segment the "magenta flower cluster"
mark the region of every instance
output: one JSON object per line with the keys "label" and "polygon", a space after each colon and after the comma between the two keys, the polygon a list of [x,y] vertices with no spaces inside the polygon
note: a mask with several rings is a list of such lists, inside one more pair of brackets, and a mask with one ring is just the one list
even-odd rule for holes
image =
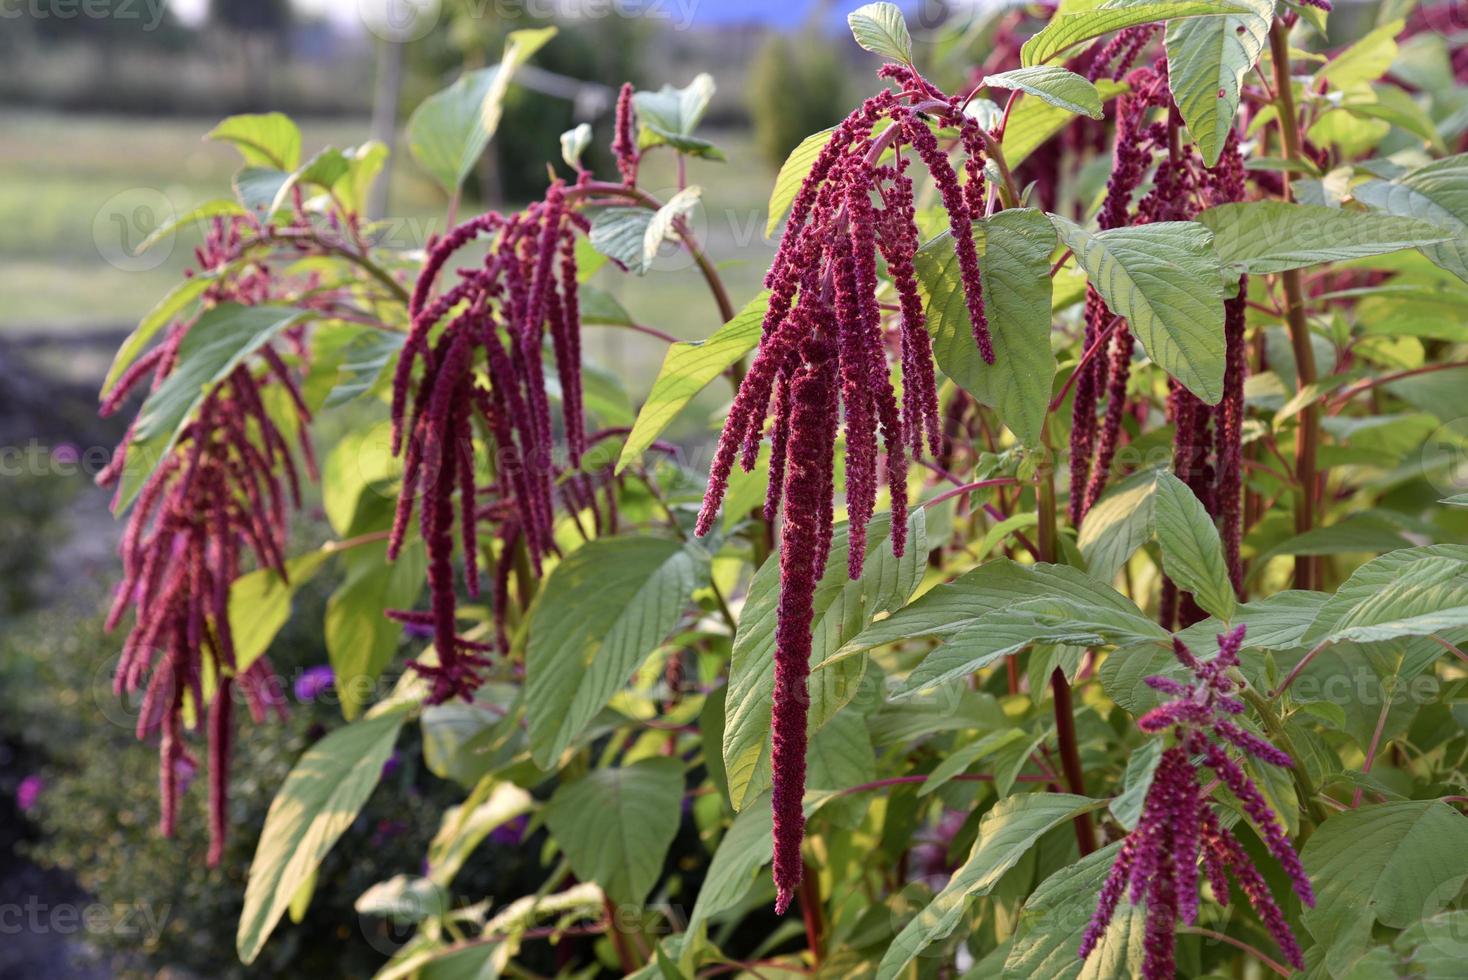
{"label": "magenta flower cluster", "polygon": [[1144,976],[1147,980],[1170,980],[1175,974],[1175,923],[1195,924],[1199,908],[1199,858],[1216,901],[1228,903],[1230,873],[1289,962],[1304,970],[1303,954],[1276,900],[1234,834],[1224,827],[1203,793],[1196,759],[1226,785],[1288,877],[1296,894],[1308,907],[1316,904],[1312,886],[1277,816],[1245,769],[1226,751],[1230,746],[1262,763],[1282,767],[1292,766],[1290,756],[1232,720],[1246,710],[1229,671],[1238,665],[1245,626],[1218,637],[1219,655],[1205,664],[1178,639],[1173,642],[1177,659],[1194,674],[1187,684],[1162,676],[1147,677],[1148,686],[1175,698],[1142,716],[1138,727],[1152,735],[1172,731],[1176,742],[1164,751],[1148,791],[1139,823],[1124,841],[1102,889],[1095,913],[1083,936],[1079,954],[1084,960],[1097,947],[1124,894],[1133,905],[1146,905]]}
{"label": "magenta flower cluster", "polygon": [[[772,416],[770,480],[764,512],[772,524],[782,508],[781,583],[773,715],[777,908],[786,908],[800,879],[808,661],[810,656],[811,598],[829,552],[833,532],[834,498],[833,454],[843,427],[846,445],[845,501],[850,525],[848,575],[859,577],[879,486],[879,435],[892,505],[892,548],[898,556],[905,550],[908,453],[942,452],[935,368],[913,264],[919,241],[910,164],[916,158],[933,179],[949,219],[975,343],[987,363],[995,359],[986,319],[973,222],[985,214],[984,134],[961,107],[907,67],[888,64],[880,72],[899,86],[869,98],[839,125],[817,157],[792,203],[785,231],[765,284],[771,293],[759,348],[723,427],[697,527],[699,535],[710,531],[736,458],[747,472],[755,467],[768,418]],[[894,285],[900,317],[895,337],[903,392],[900,405],[889,366],[877,272],[879,255]],[[932,124],[948,127],[964,160],[960,179]]]}

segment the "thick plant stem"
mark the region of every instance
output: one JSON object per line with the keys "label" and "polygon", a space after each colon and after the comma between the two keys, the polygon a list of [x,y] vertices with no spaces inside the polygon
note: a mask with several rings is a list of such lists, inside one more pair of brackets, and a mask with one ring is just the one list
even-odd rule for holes
{"label": "thick plant stem", "polygon": [[1302,827],[1296,847],[1302,847],[1310,832],[1327,818],[1325,812],[1317,797],[1315,788],[1301,756],[1294,746],[1282,722],[1267,700],[1251,688],[1245,687],[1242,692],[1243,699],[1257,712],[1271,740],[1291,758],[1292,765],[1291,769],[1297,794],[1312,826]]}
{"label": "thick plant stem", "polygon": [[[1058,749],[1067,786],[1072,793],[1085,796],[1084,775],[1080,760],[1074,720],[1074,706],[1070,685],[1063,671],[1057,667],[1050,679],[1053,696]],[[1037,490],[1039,516],[1038,539],[1039,556],[1042,561],[1054,562],[1058,553],[1057,540],[1057,510],[1054,480],[1053,455],[1047,448],[1046,459],[1041,468]],[[1088,810],[1076,817],[1074,823],[1079,851],[1083,857],[1097,849],[1097,840],[1095,827]]]}
{"label": "thick plant stem", "polygon": [[799,890],[800,901],[808,947],[815,966],[819,966],[824,958],[824,936],[825,930],[817,871],[806,861]]}
{"label": "thick plant stem", "polygon": [[[1320,405],[1313,403],[1306,406],[1299,415],[1296,442],[1296,471],[1295,530],[1298,535],[1314,529],[1318,477],[1317,464],[1320,430]],[[1270,39],[1279,126],[1285,158],[1294,161],[1303,160],[1290,72],[1287,28],[1277,19],[1271,28]],[[1302,391],[1317,381],[1317,369],[1306,316],[1303,290],[1299,270],[1287,270],[1280,275],[1286,303],[1286,317],[1296,369],[1297,391]],[[1313,556],[1296,556],[1294,588],[1312,590],[1318,587],[1317,559]],[[1291,196],[1289,171],[1283,174],[1286,199]]]}

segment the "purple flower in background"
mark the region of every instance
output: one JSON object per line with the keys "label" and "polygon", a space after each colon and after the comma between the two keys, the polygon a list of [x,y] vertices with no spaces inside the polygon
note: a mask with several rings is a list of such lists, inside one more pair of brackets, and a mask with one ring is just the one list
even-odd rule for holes
{"label": "purple flower in background", "polygon": [[312,702],[332,687],[334,683],[334,673],[331,667],[326,665],[319,665],[307,669],[297,678],[294,684],[294,693],[297,700],[304,703]]}
{"label": "purple flower in background", "polygon": [[521,843],[525,830],[528,825],[528,815],[521,814],[494,829],[489,835],[490,839],[494,844],[502,846],[516,846]]}
{"label": "purple flower in background", "polygon": [[58,444],[52,448],[51,455],[53,463],[60,465],[75,465],[80,459],[80,451],[75,444],[67,442]]}
{"label": "purple flower in background", "polygon": [[418,640],[431,639],[434,634],[434,629],[431,623],[412,621],[403,622],[403,634],[412,639]]}
{"label": "purple flower in background", "polygon": [[44,782],[39,774],[31,774],[23,779],[18,786],[15,795],[16,806],[23,812],[28,812],[35,807],[44,788]]}
{"label": "purple flower in background", "polygon": [[384,763],[381,772],[381,777],[384,779],[391,777],[401,766],[401,758],[398,752],[394,751]]}

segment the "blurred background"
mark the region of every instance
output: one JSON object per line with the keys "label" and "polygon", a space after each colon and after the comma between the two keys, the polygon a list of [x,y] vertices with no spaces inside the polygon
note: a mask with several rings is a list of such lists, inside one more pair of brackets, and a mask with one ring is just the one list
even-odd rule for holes
{"label": "blurred background", "polygon": [[[412,250],[444,226],[448,200],[403,149],[401,130],[412,108],[463,71],[497,62],[507,31],[555,23],[562,31],[515,79],[505,116],[457,214],[517,206],[542,194],[561,133],[584,121],[595,128],[594,169],[608,174],[612,100],[624,79],[643,89],[685,85],[704,71],[718,87],[702,133],[728,160],[691,162],[687,179],[706,189],[694,224],[740,307],[755,294],[775,244],[764,237],[768,194],[778,165],[801,138],[833,123],[874,86],[876,59],[851,44],[844,15],[857,4],[804,0],[0,0],[0,977],[370,976],[400,940],[383,920],[359,917],[352,905],[366,887],[399,871],[415,874],[439,812],[463,792],[429,770],[422,746],[404,744],[360,821],[330,855],[305,921],[284,925],[249,972],[231,955],[246,871],[267,805],[299,752],[339,722],[319,627],[332,583],[319,578],[299,594],[291,624],[270,651],[293,707],[288,721],[250,731],[236,758],[230,854],[217,870],[203,867],[203,787],[186,794],[179,840],[158,839],[156,747],[134,742],[132,711],[109,691],[119,638],[102,633],[102,607],[115,580],[118,527],[90,478],[106,461],[123,423],[96,420],[96,388],[119,342],[185,274],[199,238],[191,229],[139,254],[136,245],[160,225],[208,200],[230,197],[236,151],[202,138],[225,115],[285,111],[301,125],[305,153],[379,138],[395,151],[372,201],[386,244]],[[924,68],[943,86],[956,86],[982,69],[995,32],[1028,29],[1044,11],[1000,0],[925,0],[905,4]],[[667,257],[641,282],[604,270],[596,284],[616,295],[637,321],[686,340],[706,337],[720,322],[700,278],[687,262]],[[537,847],[513,829],[479,852],[457,879],[466,892],[524,894],[538,882]],[[621,381],[630,413],[646,394],[666,345],[626,330],[590,329],[588,356]],[[705,438],[724,407],[716,391],[683,415],[669,436],[685,443]],[[670,155],[651,157],[642,184],[660,197],[676,186]]]}

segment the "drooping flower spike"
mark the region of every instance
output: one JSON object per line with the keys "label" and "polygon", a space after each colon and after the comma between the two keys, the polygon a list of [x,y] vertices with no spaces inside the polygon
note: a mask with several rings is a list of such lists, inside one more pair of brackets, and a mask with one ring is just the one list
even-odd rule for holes
{"label": "drooping flower spike", "polygon": [[1232,832],[1223,826],[1202,792],[1196,758],[1229,788],[1288,877],[1297,896],[1309,907],[1315,904],[1314,890],[1277,816],[1242,766],[1227,751],[1230,746],[1264,764],[1291,767],[1290,756],[1232,720],[1246,710],[1229,671],[1237,665],[1246,627],[1218,636],[1219,653],[1212,661],[1202,662],[1179,640],[1174,639],[1174,655],[1194,676],[1187,684],[1160,675],[1145,679],[1150,687],[1176,698],[1141,716],[1138,727],[1154,735],[1171,731],[1176,742],[1164,751],[1147,794],[1138,824],[1124,841],[1102,889],[1095,912],[1083,936],[1079,954],[1084,960],[1097,947],[1124,894],[1133,905],[1146,905],[1144,979],[1169,980],[1175,975],[1175,922],[1192,925],[1197,919],[1200,858],[1214,896],[1223,905],[1229,901],[1229,871],[1290,964],[1304,970],[1303,953],[1266,883]]}
{"label": "drooping flower spike", "polygon": [[[829,553],[834,513],[833,455],[841,429],[846,443],[845,502],[849,517],[848,575],[856,580],[863,566],[867,526],[875,513],[882,456],[891,500],[892,551],[901,556],[906,546],[908,453],[942,452],[935,366],[913,263],[919,240],[909,166],[918,159],[934,181],[949,220],[976,347],[989,364],[995,357],[985,315],[973,221],[981,216],[987,196],[983,178],[985,136],[961,109],[961,99],[947,97],[907,67],[889,64],[879,73],[899,85],[869,98],[836,128],[793,199],[783,237],[765,281],[770,297],[758,350],[735,398],[720,437],[696,531],[705,535],[713,526],[736,459],[746,471],[754,468],[769,417],[773,417],[771,465],[765,514],[772,523],[783,510],[776,692],[772,712],[777,909],[785,910],[800,879],[808,663],[811,595]],[[878,256],[885,262],[898,299],[897,345],[903,394],[899,402],[888,362],[877,273]],[[954,143],[964,163],[956,170],[931,126],[934,121],[958,133]]]}
{"label": "drooping flower spike", "polygon": [[[388,546],[390,558],[399,555],[416,507],[427,554],[436,665],[415,661],[414,668],[431,680],[430,703],[472,696],[492,646],[458,636],[456,575],[453,560],[456,542],[463,555],[465,584],[470,597],[480,594],[478,523],[483,515],[482,495],[511,504],[516,534],[502,540],[523,543],[536,575],[545,556],[554,552],[555,481],[554,436],[541,351],[549,336],[562,394],[563,426],[572,468],[578,467],[586,445],[580,375],[580,329],[575,234],[588,228],[586,219],[566,204],[566,184],[556,180],[542,200],[509,217],[487,213],[464,222],[433,244],[410,300],[411,329],[394,377],[394,451],[404,455],[403,485]],[[458,282],[430,300],[434,282],[451,257],[483,233],[493,244],[482,265],[458,270]],[[476,418],[492,441],[495,452],[487,473],[481,473],[475,448]]]}
{"label": "drooping flower spike", "polygon": [[[244,665],[238,661],[228,611],[230,586],[243,573],[246,556],[283,576],[288,506],[300,506],[301,479],[293,453],[299,450],[311,479],[316,475],[306,430],[310,415],[295,373],[273,344],[267,343],[204,398],[197,413],[180,432],[174,451],[160,462],[138,491],[119,549],[124,573],[105,626],[116,629],[130,608],[136,614],[123,648],[113,683],[118,693],[142,693],[136,735],[160,738],[161,832],[173,835],[182,783],[198,767],[183,740],[182,720],[189,705],[199,721],[207,718],[211,866],[220,860],[225,842],[229,760],[236,690],[257,722],[283,709],[273,685],[273,672],[263,655]],[[113,415],[136,390],[156,390],[176,368],[180,345],[195,321],[174,323],[164,340],[132,365],[105,395],[100,414]],[[257,304],[315,285],[314,281],[290,283],[275,277],[263,260],[209,286],[207,301]],[[239,260],[251,245],[251,229],[245,219],[217,219],[197,253],[201,271],[214,271]],[[281,388],[298,429],[295,447],[266,406],[266,388]],[[120,488],[132,439],[131,429],[97,482]],[[283,341],[302,353],[299,334],[288,333]]]}

